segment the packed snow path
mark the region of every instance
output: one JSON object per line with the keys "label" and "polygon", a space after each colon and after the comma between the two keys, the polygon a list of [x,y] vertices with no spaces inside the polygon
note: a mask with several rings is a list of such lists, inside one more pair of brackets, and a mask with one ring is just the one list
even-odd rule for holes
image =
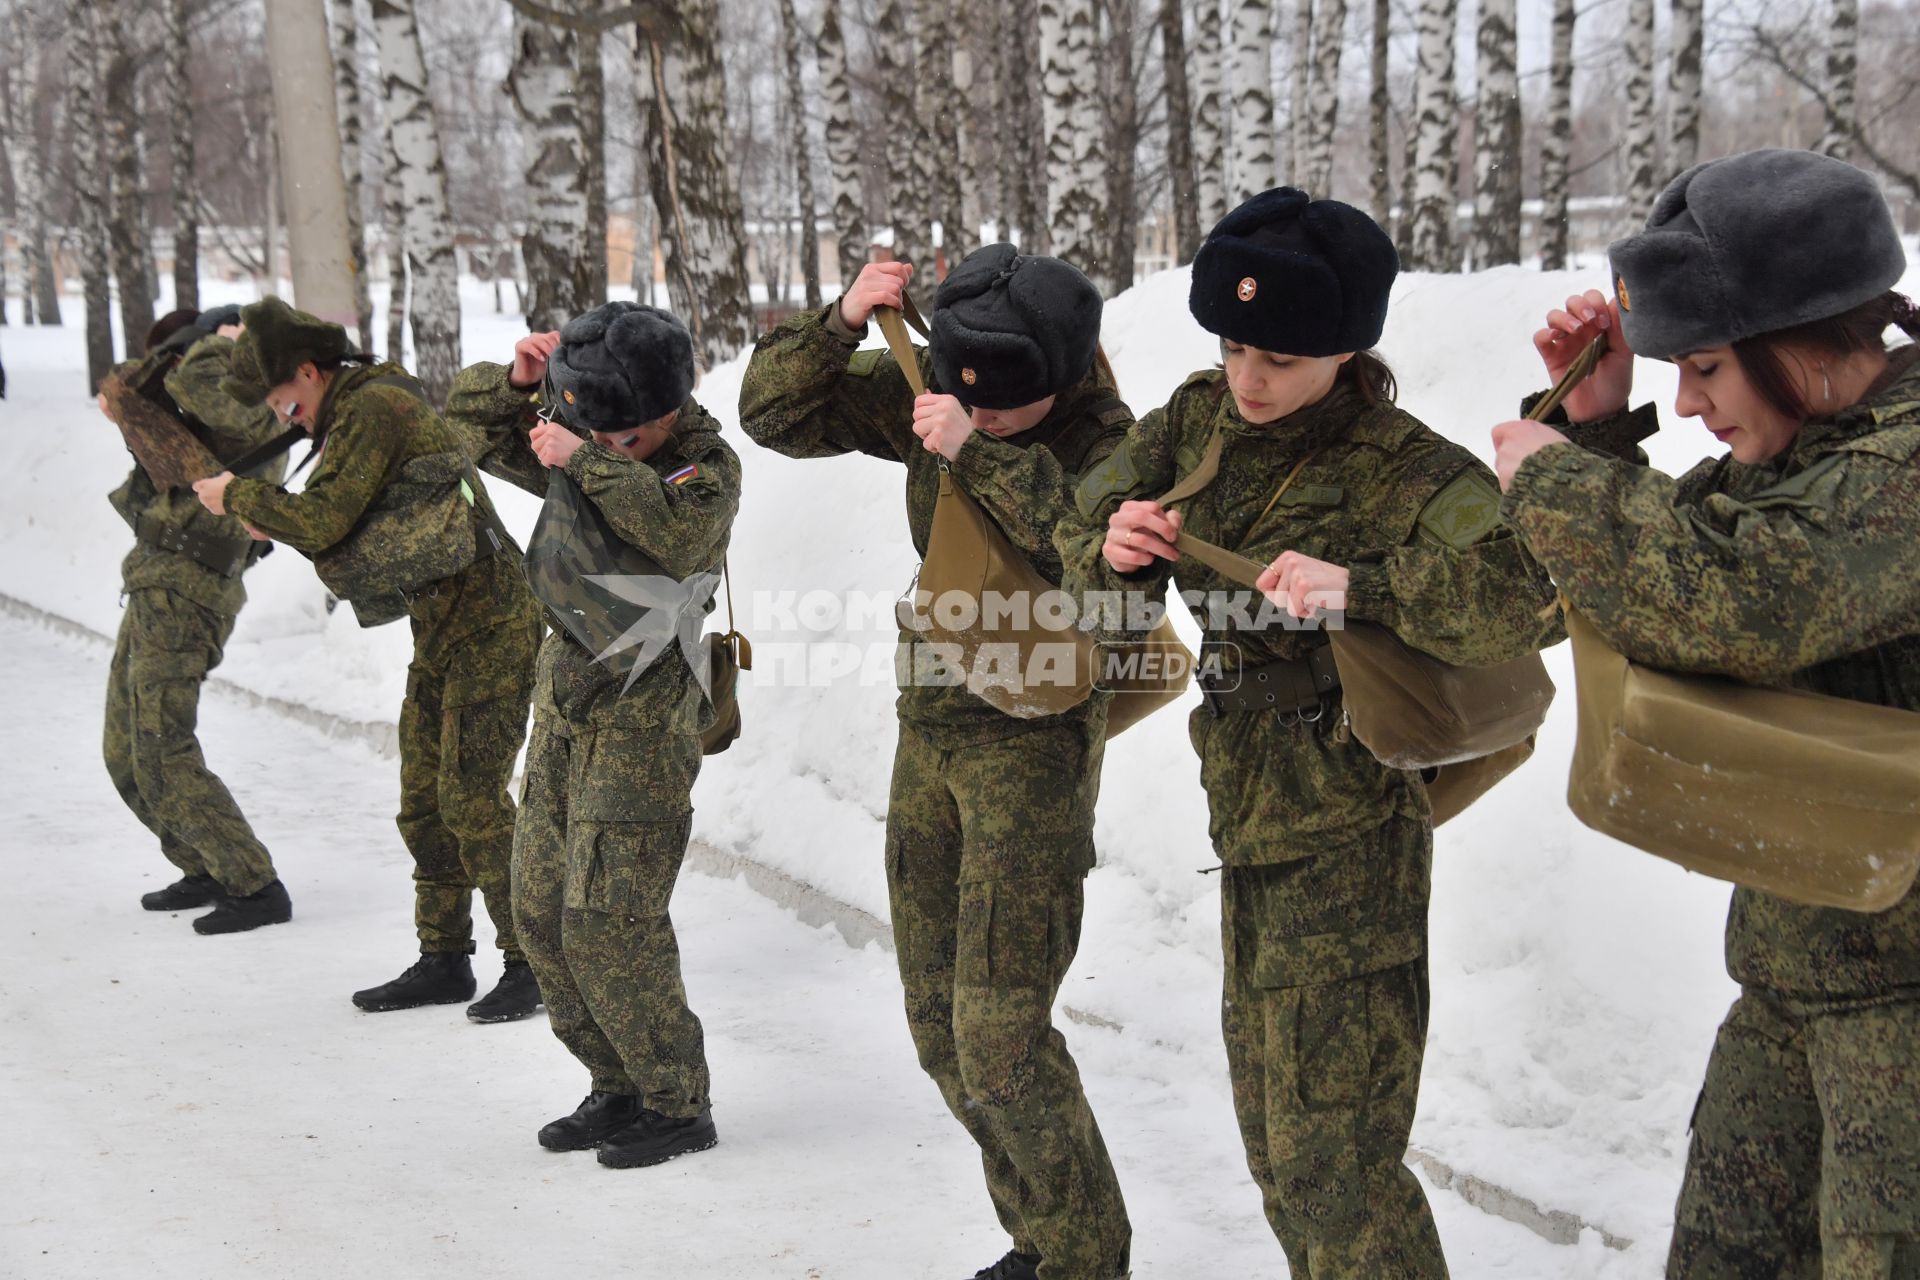
{"label": "packed snow path", "polygon": [[[356,1012],[347,993],[395,974],[413,955],[406,860],[390,819],[398,784],[392,762],[212,692],[202,704],[202,743],[271,848],[296,904],[294,922],[239,936],[200,938],[183,915],[143,913],[137,895],[172,878],[148,835],[118,803],[98,759],[97,723],[107,655],[99,644],[0,617],[0,652],[12,691],[0,743],[8,763],[6,893],[0,911],[0,1088],[10,1155],[0,1172],[0,1274],[12,1277],[488,1277],[637,1275],[722,1280],[957,1280],[1003,1250],[971,1148],[913,1061],[889,955],[806,926],[737,882],[685,876],[674,903],[693,1003],[705,1020],[721,1145],[654,1170],[605,1171],[588,1154],[552,1155],[534,1145],[534,1129],[577,1102],[586,1080],[540,1020],[502,1026],[472,1026],[457,1005],[377,1015]],[[1125,1185],[1135,1228],[1135,1276],[1161,1280],[1285,1275],[1241,1159],[1217,1043],[1168,1051],[1110,1031],[1066,1026]],[[1457,1278],[1652,1275],[1635,1251],[1559,1247],[1439,1190],[1432,1193]],[[484,938],[476,967],[484,991],[499,966]]]}

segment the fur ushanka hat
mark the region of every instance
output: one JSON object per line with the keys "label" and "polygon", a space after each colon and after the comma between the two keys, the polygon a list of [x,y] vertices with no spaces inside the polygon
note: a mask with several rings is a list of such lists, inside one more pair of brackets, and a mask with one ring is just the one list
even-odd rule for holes
{"label": "fur ushanka hat", "polygon": [[677,317],[665,310],[634,302],[614,301],[580,315],[561,328],[561,342],[548,361],[547,374],[556,409],[568,424],[583,431],[619,432],[660,418],[684,405],[695,384],[696,372],[690,333]]}

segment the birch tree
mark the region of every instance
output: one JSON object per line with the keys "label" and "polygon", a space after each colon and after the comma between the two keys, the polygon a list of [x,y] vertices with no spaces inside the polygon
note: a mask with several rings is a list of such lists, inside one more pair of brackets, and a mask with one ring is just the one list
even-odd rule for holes
{"label": "birch tree", "polygon": [[1625,93],[1627,114],[1625,148],[1627,210],[1625,225],[1630,229],[1646,216],[1657,193],[1655,162],[1656,127],[1654,109],[1654,0],[1628,0],[1624,48],[1627,70]]}
{"label": "birch tree", "polygon": [[652,78],[650,64],[642,40],[636,38],[627,45],[632,64],[635,117],[632,158],[635,196],[633,213],[634,233],[630,284],[638,301],[648,305],[657,305],[655,293],[658,239],[655,212],[652,201],[646,128],[651,115]]}
{"label": "birch tree", "polygon": [[813,179],[811,147],[808,132],[801,55],[801,31],[792,0],[778,0],[783,35],[796,187],[800,260],[807,309],[816,310],[823,306],[818,241],[816,201]]}
{"label": "birch tree", "polygon": [[354,0],[329,0],[330,22],[342,155],[346,181],[349,243],[352,264],[354,301],[360,350],[373,351],[373,312],[368,271],[364,201],[362,105],[359,65],[359,21]]}
{"label": "birch tree", "polygon": [[568,28],[541,22],[516,11],[513,22],[514,57],[506,85],[519,119],[525,162],[523,181],[529,211],[520,249],[528,271],[526,322],[535,333],[555,329],[592,306],[587,207],[588,175],[581,121],[576,111],[576,61],[579,42],[589,38]]}
{"label": "birch tree", "polygon": [[39,28],[38,11],[30,4],[20,4],[10,16],[7,26],[12,55],[7,84],[5,152],[13,181],[20,251],[22,323],[58,326],[63,322],[48,243],[45,181],[38,124],[38,109],[43,33]]}
{"label": "birch tree", "polygon": [[847,289],[868,260],[871,235],[867,227],[858,130],[853,111],[847,52],[840,16],[840,0],[823,0],[816,54],[825,123],[825,139],[831,179],[832,221],[837,240],[841,290]]}
{"label": "birch tree", "polygon": [[1226,151],[1227,104],[1223,98],[1222,67],[1222,25],[1220,0],[1198,0],[1195,13],[1195,38],[1193,48],[1194,86],[1193,135],[1195,182],[1200,233],[1203,237],[1228,211],[1228,181]]}
{"label": "birch tree", "polygon": [[1273,11],[1267,0],[1232,0],[1231,58],[1230,63],[1232,105],[1231,202],[1236,204],[1276,184],[1276,164],[1272,81]]}
{"label": "birch tree", "polygon": [[1857,125],[1856,89],[1859,0],[1832,0],[1827,28],[1828,38],[1825,61],[1824,131],[1814,149],[1845,162],[1852,160],[1854,135]]}
{"label": "birch tree", "polygon": [[1474,269],[1519,262],[1521,226],[1521,123],[1517,69],[1516,0],[1480,0],[1476,46],[1478,97],[1475,114],[1475,144]]}
{"label": "birch tree", "polygon": [[725,75],[717,47],[720,24],[715,0],[685,0],[672,40],[655,30],[640,28],[652,83],[648,104],[649,172],[664,250],[669,304],[691,329],[696,356],[706,369],[723,362],[751,342],[754,332],[742,208],[730,152]]}
{"label": "birch tree", "polygon": [[1550,43],[1548,100],[1545,135],[1541,150],[1540,212],[1540,258],[1542,270],[1563,270],[1568,263],[1569,212],[1569,168],[1572,132],[1572,101],[1574,41],[1577,17],[1576,0],[1553,0]]}
{"label": "birch tree", "polygon": [[982,172],[979,160],[983,119],[990,123],[993,96],[974,54],[976,26],[991,16],[985,6],[962,9],[949,57],[951,65],[948,92],[950,107],[956,128],[954,174],[956,181],[955,215],[961,237],[950,241],[949,262],[953,262],[979,246],[980,228],[985,218],[991,179]]}
{"label": "birch tree", "polygon": [[[1133,286],[1138,223],[1136,212],[1137,187],[1135,158],[1139,139],[1138,107],[1133,40],[1138,0],[1099,0],[1104,16],[1106,57],[1098,62],[1107,83],[1099,89],[1099,101],[1105,103],[1106,146],[1104,220],[1107,238],[1106,290],[1114,294]],[[1102,219],[1096,218],[1092,229],[1098,233]]]}
{"label": "birch tree", "polygon": [[1384,228],[1389,226],[1392,213],[1392,192],[1390,146],[1390,97],[1389,74],[1391,0],[1373,0],[1370,31],[1369,102],[1369,121],[1370,211],[1374,221]]}
{"label": "birch tree", "polygon": [[[957,162],[959,149],[952,67],[952,48],[957,36],[954,8],[923,0],[915,16],[914,29],[916,36],[914,89],[915,111],[920,124],[920,195],[931,203],[926,209],[929,235],[933,221],[940,223],[947,268],[951,269],[970,248]],[[934,280],[929,273],[923,283],[930,288]]]}
{"label": "birch tree", "polygon": [[1669,117],[1667,167],[1670,175],[1675,175],[1697,163],[1699,153],[1704,33],[1704,0],[1672,0],[1670,11],[1671,19],[1668,94]]}
{"label": "birch tree", "polygon": [[[1317,197],[1331,195],[1334,137],[1338,116],[1341,62],[1345,44],[1346,0],[1319,0],[1317,8],[1312,9],[1313,27],[1305,97],[1296,107],[1300,151],[1295,164],[1295,184]],[[1308,8],[1308,0],[1300,0],[1303,10]]]}
{"label": "birch tree", "polygon": [[96,392],[103,378],[112,370],[115,354],[111,328],[109,280],[108,192],[103,172],[103,144],[94,99],[101,73],[98,44],[100,18],[94,0],[68,0],[66,7],[67,31],[67,118],[71,140],[74,196],[84,301],[89,394]]}
{"label": "birch tree", "polygon": [[137,352],[155,321],[154,301],[147,284],[152,275],[149,226],[146,214],[146,191],[138,128],[140,114],[137,85],[138,63],[127,44],[127,35],[136,26],[138,15],[132,0],[99,0],[102,21],[97,30],[102,71],[100,81],[106,149],[106,166],[111,186],[109,238],[113,272],[118,284],[123,340],[130,352]]}
{"label": "birch tree", "polygon": [[405,362],[405,324],[408,308],[409,285],[407,259],[406,203],[399,161],[394,145],[391,126],[383,128],[381,135],[383,164],[382,207],[387,272],[389,283],[385,351],[388,360]]}
{"label": "birch tree", "polygon": [[382,67],[384,100],[405,211],[407,253],[411,291],[409,312],[413,342],[413,370],[434,404],[443,403],[460,364],[460,319],[457,268],[440,131],[434,115],[413,0],[370,0]]}
{"label": "birch tree", "polygon": [[1048,221],[1049,183],[1047,160],[1049,142],[1041,100],[1041,81],[1035,43],[1027,34],[1038,32],[1037,0],[995,0],[1001,27],[995,48],[1000,61],[1001,114],[1012,145],[1007,150],[1010,217],[1017,231],[1021,248],[1030,253],[1051,253],[1051,239]]}
{"label": "birch tree", "polygon": [[1039,23],[1044,116],[1047,141],[1048,223],[1052,254],[1080,268],[1105,295],[1108,291],[1108,246],[1098,237],[1105,175],[1101,157],[1105,127],[1098,101],[1098,71],[1094,54],[1096,18],[1092,0],[1040,0]]}
{"label": "birch tree", "polygon": [[885,155],[887,198],[893,230],[893,257],[913,264],[919,273],[919,286],[926,287],[935,278],[931,240],[931,214],[920,156],[924,149],[914,86],[914,48],[911,31],[912,14],[910,0],[880,0],[871,32],[881,118],[888,123]]}
{"label": "birch tree", "polygon": [[1177,265],[1191,260],[1200,242],[1200,201],[1197,189],[1194,152],[1195,123],[1187,70],[1187,57],[1182,0],[1160,0],[1158,19],[1167,105],[1167,151],[1168,177],[1175,227],[1174,260]]}
{"label": "birch tree", "polygon": [[[608,213],[606,146],[606,84],[601,30],[597,25],[578,34],[576,45],[575,99],[581,139],[585,194],[585,218],[582,250],[586,287],[581,299],[582,310],[606,303],[608,286]],[[597,14],[601,0],[581,0],[582,13]]]}
{"label": "birch tree", "polygon": [[1454,48],[1457,20],[1457,0],[1422,0],[1417,16],[1418,42],[1416,89],[1415,169],[1406,266],[1413,270],[1446,271],[1457,270],[1458,262],[1452,226],[1458,193],[1456,142],[1458,112],[1455,99]]}
{"label": "birch tree", "polygon": [[164,42],[162,51],[168,124],[175,307],[199,310],[199,236],[192,97],[190,71],[191,64],[188,19],[189,0],[165,0],[162,10]]}
{"label": "birch tree", "polygon": [[1315,10],[1312,0],[1295,0],[1292,47],[1288,72],[1288,112],[1285,145],[1280,151],[1283,162],[1282,181],[1289,185],[1302,186],[1299,177],[1304,161],[1306,142],[1306,123],[1309,113],[1309,77],[1314,55],[1314,32]]}

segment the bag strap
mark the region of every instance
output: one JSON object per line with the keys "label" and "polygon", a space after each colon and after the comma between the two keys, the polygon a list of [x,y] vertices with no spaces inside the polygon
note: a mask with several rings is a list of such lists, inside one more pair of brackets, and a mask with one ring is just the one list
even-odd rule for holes
{"label": "bag strap", "polygon": [[924,321],[908,294],[903,288],[901,309],[884,306],[876,307],[872,314],[882,333],[892,354],[916,397],[926,393],[927,389],[906,327],[909,323],[925,338],[929,335]]}
{"label": "bag strap", "polygon": [[1544,422],[1560,405],[1566,396],[1595,371],[1600,360],[1608,351],[1608,336],[1603,332],[1584,349],[1549,392],[1525,415],[1528,420]]}
{"label": "bag strap", "polygon": [[752,671],[752,646],[747,637],[737,630],[731,591],[730,565],[728,557],[723,557],[721,569],[727,612],[727,629],[721,641],[731,652],[737,667],[744,671]]}

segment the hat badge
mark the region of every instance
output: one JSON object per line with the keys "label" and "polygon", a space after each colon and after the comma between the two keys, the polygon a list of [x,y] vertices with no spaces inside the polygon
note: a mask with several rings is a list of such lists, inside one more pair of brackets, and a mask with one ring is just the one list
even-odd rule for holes
{"label": "hat badge", "polygon": [[565,390],[562,394],[565,402],[570,405],[575,403],[575,394],[570,390]]}
{"label": "hat badge", "polygon": [[1236,291],[1239,300],[1243,302],[1251,302],[1257,293],[1257,282],[1253,277],[1249,276],[1241,279],[1238,284]]}
{"label": "hat badge", "polygon": [[1631,306],[1628,288],[1623,276],[1616,278],[1616,292],[1622,311],[1631,311]]}
{"label": "hat badge", "polygon": [[961,378],[964,384],[971,386],[977,384],[977,373],[972,367],[963,367],[961,371]]}

